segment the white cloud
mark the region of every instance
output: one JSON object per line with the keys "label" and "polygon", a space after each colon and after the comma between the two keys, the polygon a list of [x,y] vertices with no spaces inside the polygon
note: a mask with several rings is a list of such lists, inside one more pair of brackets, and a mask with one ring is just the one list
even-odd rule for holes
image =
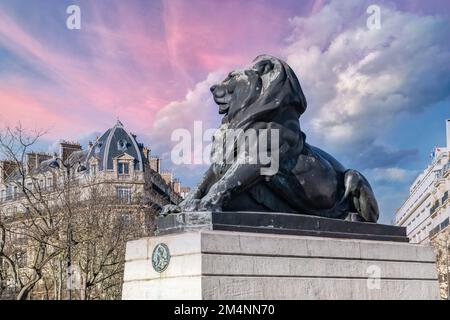
{"label": "white cloud", "polygon": [[[295,17],[289,20],[292,28],[285,47],[281,49],[281,55],[292,67],[298,76],[308,101],[308,108],[300,121],[309,139],[342,160],[347,166],[352,163],[372,174],[376,182],[391,181],[406,181],[411,173],[398,167],[416,154],[416,150],[396,150],[378,140],[379,134],[387,130],[395,117],[401,112],[420,112],[440,101],[449,98],[450,76],[450,24],[448,19],[438,16],[421,16],[399,11],[391,7],[381,6],[381,30],[369,30],[366,25],[368,1],[338,1],[330,2],[314,15],[307,17]],[[204,128],[217,128],[220,118],[208,88],[223,78],[224,72],[210,73],[205,80],[200,82],[180,101],[171,102],[159,111],[150,133],[153,148],[166,152],[162,156],[167,162],[173,143],[168,140],[174,129],[184,127],[192,132],[193,121],[202,120]],[[174,170],[202,173],[205,167],[195,166],[199,169],[179,167]]]}
{"label": "white cloud", "polygon": [[47,152],[52,154],[56,153],[58,154],[60,150],[60,143],[65,140],[80,143],[83,149],[87,148],[89,142],[95,142],[96,138],[100,136],[100,135],[104,133],[99,131],[93,131],[95,132],[83,133],[79,135],[74,138],[58,139],[53,141],[49,143],[47,148]]}
{"label": "white cloud", "polygon": [[159,110],[156,116],[151,130],[153,134],[163,137],[170,137],[171,132],[178,128],[192,129],[194,121],[202,121],[205,127],[209,125],[217,126],[217,116],[218,110],[213,101],[211,93],[209,88],[214,84],[218,82],[224,77],[223,73],[218,72],[209,74],[206,79],[196,84],[194,88],[188,92],[183,100],[171,102]]}
{"label": "white cloud", "polygon": [[[213,129],[219,126],[221,116],[218,115],[218,107],[214,102],[210,91],[210,87],[224,78],[225,73],[218,71],[208,75],[206,79],[196,84],[193,89],[188,92],[183,100],[171,102],[158,111],[152,126],[149,130],[148,137],[148,141],[151,141],[151,147],[161,158],[163,162],[163,167],[168,168],[175,173],[176,176],[183,177],[183,182],[192,185],[199,181],[200,178],[207,166],[198,164],[184,165],[173,165],[170,156],[171,150],[177,142],[170,141],[172,133],[177,129],[187,129],[194,139],[194,122],[200,121],[202,126],[202,133],[209,129]],[[193,141],[191,150],[194,152],[203,152],[204,149],[194,149]],[[204,143],[204,148],[208,144]]]}
{"label": "white cloud", "polygon": [[450,97],[450,75],[450,22],[440,16],[421,16],[400,12],[388,7],[381,7],[381,30],[369,30],[366,26],[366,9],[370,2],[340,1],[333,1],[316,14],[309,17],[297,17],[290,20],[293,30],[288,46],[284,50],[287,61],[297,73],[308,101],[308,109],[302,121],[303,125],[319,144],[334,152],[348,153],[349,150],[360,150],[363,154],[377,145],[377,137],[386,129],[397,114],[401,112],[419,112],[439,101]]}
{"label": "white cloud", "polygon": [[416,177],[419,171],[413,170],[407,170],[402,168],[396,167],[390,168],[376,168],[364,171],[369,180],[376,182],[400,183],[404,182],[408,182]]}

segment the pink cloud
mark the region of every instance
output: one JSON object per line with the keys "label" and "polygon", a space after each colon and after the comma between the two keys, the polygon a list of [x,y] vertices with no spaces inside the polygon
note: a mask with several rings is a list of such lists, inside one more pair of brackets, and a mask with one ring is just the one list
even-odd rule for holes
{"label": "pink cloud", "polygon": [[[221,68],[227,69],[244,63],[259,54],[266,52],[277,51],[277,47],[283,38],[288,13],[276,6],[269,6],[263,2],[254,2],[230,1],[222,3],[207,1],[164,1],[163,12],[165,27],[167,47],[171,58],[181,70],[189,74],[198,70],[203,72],[203,76],[208,72]],[[188,10],[193,5],[197,10]]]}
{"label": "pink cloud", "polygon": [[[266,2],[253,2],[231,1],[224,2],[200,1],[181,1],[171,0],[162,2],[162,8],[150,2],[145,9],[122,1],[112,2],[107,11],[97,1],[84,4],[82,10],[88,13],[80,31],[61,30],[61,39],[67,39],[67,43],[43,39],[41,33],[26,27],[26,22],[7,14],[6,10],[0,12],[0,44],[44,75],[44,81],[37,80],[25,72],[14,74],[16,88],[25,94],[35,108],[41,107],[48,113],[39,120],[54,128],[50,134],[55,138],[61,138],[60,133],[81,130],[98,130],[111,126],[118,117],[136,131],[145,130],[155,121],[157,112],[174,101],[182,100],[187,91],[218,69],[227,70],[242,66],[261,53],[275,53],[289,25],[287,19],[292,13],[281,6],[270,5]],[[21,96],[17,93],[7,95],[3,92],[4,101],[19,103]],[[21,119],[22,113],[8,111],[11,118]],[[1,81],[7,81],[11,84],[10,76],[0,76]],[[70,39],[75,39],[73,47],[69,47]]]}
{"label": "pink cloud", "polygon": [[[164,94],[163,85],[157,78],[157,74],[150,76],[144,72],[131,73],[126,63],[119,63],[120,56],[97,55],[92,60],[86,61],[75,55],[68,55],[64,52],[42,45],[26,32],[21,26],[4,14],[0,14],[0,34],[3,44],[22,58],[30,63],[39,70],[45,70],[45,76],[51,79],[53,83],[41,83],[27,79],[27,75],[20,74],[14,75],[15,81],[9,78],[4,79],[10,84],[21,86],[30,99],[35,92],[43,91],[54,98],[50,101],[39,101],[43,95],[34,95],[34,103],[29,105],[39,105],[47,111],[57,110],[61,115],[75,120],[74,115],[83,114],[84,118],[78,119],[84,123],[71,123],[79,128],[83,124],[98,125],[98,120],[112,117],[121,116],[124,110],[124,118],[128,118],[128,114],[135,115],[139,109],[140,121],[144,118],[151,120],[152,109],[158,108],[168,102],[168,98],[160,97],[159,92]],[[106,52],[112,52],[113,43],[121,44],[121,37],[127,38],[126,34],[112,39],[108,39],[108,33],[94,32],[88,38],[88,43],[96,43],[98,39],[104,40],[103,47],[95,47]],[[55,121],[56,117],[47,116],[40,119],[51,126],[60,127],[63,122]],[[145,52],[158,52],[149,48],[138,48],[133,52],[133,36],[131,42],[124,42],[130,47],[127,53],[138,53],[140,49]],[[2,109],[7,108],[3,103],[13,101],[11,93],[2,102]],[[144,65],[141,60],[137,67],[144,69],[151,69],[151,64]],[[52,136],[59,130],[55,129],[51,132]],[[129,116],[131,123],[136,122]],[[102,113],[103,117],[94,117]],[[159,60],[153,59],[155,65]],[[23,103],[22,109],[28,107]],[[149,61],[153,58],[149,55]],[[15,99],[19,101],[24,99]]]}
{"label": "pink cloud", "polygon": [[[0,87],[0,103],[1,107],[0,121],[2,125],[15,126],[18,121],[26,128],[32,130],[36,129],[41,130],[48,130],[53,134],[62,137],[69,135],[76,135],[80,130],[87,129],[82,127],[74,127],[71,118],[66,117],[64,114],[56,113],[48,109],[47,105],[41,103],[39,100],[44,100],[51,101],[52,97],[41,95],[38,99],[37,97],[41,94],[22,91],[18,89]],[[50,125],[58,123],[57,126]],[[77,119],[81,124],[81,119]]]}

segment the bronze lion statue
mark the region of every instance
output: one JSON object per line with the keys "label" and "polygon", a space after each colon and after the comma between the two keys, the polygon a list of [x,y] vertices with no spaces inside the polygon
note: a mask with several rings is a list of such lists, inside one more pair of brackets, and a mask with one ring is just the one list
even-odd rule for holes
{"label": "bronze lion statue", "polygon": [[[212,147],[212,159],[216,156],[217,151],[224,147],[223,139],[217,138],[227,134],[228,130],[240,130],[244,132],[251,130],[258,132],[263,129],[270,133],[277,131],[278,145],[275,151],[271,144],[264,150],[277,159],[279,164],[276,172],[269,175],[261,174],[261,169],[268,166],[262,163],[235,161],[213,161],[197,187],[178,205],[166,205],[162,211],[163,215],[173,212],[214,211],[247,211],[280,212],[312,215],[353,221],[376,222],[379,216],[379,208],[370,184],[362,174],[355,170],[347,169],[328,153],[306,142],[306,135],[302,132],[299,119],[308,106],[299,82],[294,72],[284,61],[268,55],[261,55],[256,58],[251,68],[240,71],[233,71],[221,82],[211,87],[211,91],[223,117],[222,123],[213,140]],[[231,155],[236,156],[236,144]],[[275,139],[268,133],[269,139]],[[236,138],[234,142],[243,141]]]}

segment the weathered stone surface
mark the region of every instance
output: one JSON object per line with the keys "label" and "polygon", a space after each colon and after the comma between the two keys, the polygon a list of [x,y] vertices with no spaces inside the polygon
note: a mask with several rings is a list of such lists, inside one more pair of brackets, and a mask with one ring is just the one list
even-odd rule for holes
{"label": "weathered stone surface", "polygon": [[[199,253],[199,249],[201,241],[201,234],[194,232],[183,233],[184,237],[179,237],[176,235],[169,235],[162,238],[164,242],[170,249],[170,253],[172,257],[180,255],[186,255],[190,254]],[[148,252],[148,256],[151,257],[154,247],[157,244],[161,242],[159,237],[149,237]]]}
{"label": "weathered stone surface", "polygon": [[157,217],[157,233],[161,235],[185,231],[206,230],[217,230],[262,233],[284,234],[327,237],[389,241],[408,242],[406,235],[406,228],[372,223],[354,222],[308,215],[282,213],[252,212],[217,212],[204,211],[202,212],[191,212],[173,213],[166,216]]}
{"label": "weathered stone surface", "polygon": [[202,298],[208,300],[222,299],[225,300],[237,300],[256,299],[260,300],[271,299],[277,300],[281,299],[286,300],[310,300],[314,299],[327,300],[332,299],[355,300],[418,300],[438,299],[436,292],[436,281],[410,280],[405,281],[393,280],[382,280],[380,284],[380,290],[375,289],[371,290],[367,290],[367,281],[363,279],[305,278],[247,277],[213,277],[207,276],[202,278]]}
{"label": "weathered stone surface", "polygon": [[201,270],[202,260],[200,254],[194,254],[192,255],[185,255],[172,257],[168,267],[161,273],[156,272],[152,267],[148,265],[148,260],[136,260],[127,262],[127,267],[124,273],[124,281],[134,281],[144,279],[148,280],[164,278],[165,279],[170,278],[190,276],[201,276]]}
{"label": "weathered stone surface", "polygon": [[157,279],[148,281],[138,281],[124,282],[122,297],[125,300],[178,300],[189,299],[198,300],[202,299],[201,280],[201,276],[195,277],[182,277],[163,279]]}
{"label": "weathered stone surface", "polygon": [[202,258],[202,273],[208,275],[251,276],[312,277],[335,277],[358,278],[367,278],[369,267],[375,266],[379,267],[383,278],[408,279],[423,279],[432,280],[436,278],[436,272],[435,267],[432,263],[426,264],[414,262],[407,264],[408,268],[404,270],[405,262],[364,260],[333,259],[313,258],[270,257],[256,256],[226,255],[214,255],[204,254]]}
{"label": "weathered stone surface", "polygon": [[148,254],[148,243],[149,239],[147,238],[143,238],[141,239],[127,242],[126,251],[126,255],[125,259],[128,261],[138,259],[146,259],[149,257]]}
{"label": "weathered stone surface", "polygon": [[[123,299],[439,299],[439,294],[433,249],[428,246],[380,241],[372,241],[352,239],[335,239],[316,237],[213,231],[202,230],[194,232],[189,232],[143,239],[129,243],[127,247],[134,254],[127,253],[123,291]],[[159,243],[166,243],[171,253],[171,260],[166,270],[160,274],[153,270],[151,256],[153,249]],[[371,284],[379,279],[379,288],[371,289]],[[379,277],[369,279],[374,267]]]}

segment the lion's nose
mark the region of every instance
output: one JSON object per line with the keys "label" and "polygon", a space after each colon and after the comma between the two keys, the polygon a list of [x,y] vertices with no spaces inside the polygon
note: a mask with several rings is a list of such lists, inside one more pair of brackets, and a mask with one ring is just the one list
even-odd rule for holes
{"label": "lion's nose", "polygon": [[213,85],[210,89],[214,96],[214,97],[219,98],[223,97],[225,95],[225,91],[223,87],[217,85]]}

